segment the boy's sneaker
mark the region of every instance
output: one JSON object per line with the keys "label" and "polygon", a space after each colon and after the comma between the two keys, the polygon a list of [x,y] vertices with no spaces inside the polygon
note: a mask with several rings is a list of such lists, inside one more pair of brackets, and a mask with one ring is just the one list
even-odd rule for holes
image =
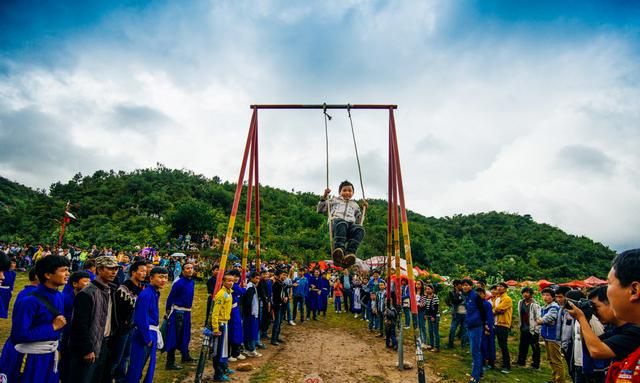
{"label": "boy's sneaker", "polygon": [[502,369],[500,372],[504,374],[510,374],[511,370],[510,372],[510,369]]}
{"label": "boy's sneaker", "polygon": [[342,261],[343,266],[344,268],[348,268],[352,266],[356,263],[356,257],[355,255],[350,253],[345,256],[344,257]]}
{"label": "boy's sneaker", "polygon": [[236,362],[238,359],[234,357],[230,356],[228,359],[229,362]]}
{"label": "boy's sneaker", "polygon": [[224,375],[220,376],[222,377],[214,377],[213,381],[216,382],[226,382],[230,381],[230,378],[228,376]]}
{"label": "boy's sneaker", "polygon": [[260,357],[263,355],[261,354],[256,351],[252,351],[247,353],[247,356],[252,357]]}
{"label": "boy's sneaker", "polygon": [[237,359],[240,360],[245,360],[246,358],[246,356],[242,354],[238,355]]}
{"label": "boy's sneaker", "polygon": [[354,314],[354,318],[357,319],[358,318],[358,314]]}
{"label": "boy's sneaker", "polygon": [[297,324],[292,320],[288,322],[289,325],[294,326]]}
{"label": "boy's sneaker", "polygon": [[332,254],[333,261],[335,266],[343,267],[343,261],[344,253],[342,249],[340,248],[335,248]]}

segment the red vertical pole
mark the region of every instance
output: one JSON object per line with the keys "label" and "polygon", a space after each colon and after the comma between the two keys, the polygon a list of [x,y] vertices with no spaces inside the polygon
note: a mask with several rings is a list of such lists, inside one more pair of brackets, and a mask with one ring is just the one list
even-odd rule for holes
{"label": "red vertical pole", "polygon": [[392,109],[390,112],[393,140],[393,150],[395,159],[397,182],[401,215],[402,229],[405,257],[407,264],[407,273],[410,287],[411,303],[411,311],[413,314],[417,314],[417,307],[415,293],[415,283],[410,242],[410,238],[408,224],[401,171],[397,138],[395,126],[395,122]]}
{"label": "red vertical pole", "polygon": [[240,172],[238,179],[228,226],[220,262],[219,269],[214,290],[214,296],[220,289],[224,275],[234,227],[236,217],[240,199],[248,157],[254,132],[257,126],[257,110],[254,109],[247,138],[242,162]]}
{"label": "red vertical pole", "polygon": [[250,223],[251,219],[252,193],[254,173],[254,164],[255,160],[254,153],[253,136],[252,139],[252,146],[249,164],[249,168],[247,192],[246,200],[245,217],[243,244],[242,269],[241,278],[241,282],[243,285],[246,281],[246,274],[249,246]]}
{"label": "red vertical pole", "polygon": [[394,159],[392,149],[392,139],[391,132],[389,132],[389,148],[388,155],[389,153],[388,166],[388,201],[387,224],[387,247],[386,251],[387,255],[386,265],[387,287],[387,304],[391,304],[391,269],[393,249],[393,233],[392,229],[393,225],[392,209],[393,203],[393,193],[395,177],[393,173],[393,163]]}
{"label": "red vertical pole", "polygon": [[256,226],[255,230],[256,240],[256,270],[260,273],[261,261],[260,234],[261,230],[260,219],[260,193],[259,186],[260,188],[259,177],[259,161],[258,138],[258,120],[257,109],[255,109],[255,125],[253,147],[255,163],[254,173],[255,183],[255,220]]}

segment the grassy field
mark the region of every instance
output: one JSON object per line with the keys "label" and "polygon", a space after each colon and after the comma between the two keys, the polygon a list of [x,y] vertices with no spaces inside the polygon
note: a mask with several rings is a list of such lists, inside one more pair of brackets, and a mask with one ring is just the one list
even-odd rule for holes
{"label": "grassy field", "polygon": [[[425,359],[434,372],[445,381],[454,382],[468,382],[471,363],[471,358],[469,354],[460,350],[459,341],[456,341],[457,348],[450,350],[443,348],[447,341],[450,316],[446,314],[442,316],[440,328],[442,349],[440,353],[425,353]],[[510,382],[520,382],[541,383],[549,380],[551,373],[545,358],[544,347],[543,347],[541,369],[538,371],[527,368],[512,367],[512,371],[508,376],[497,371],[488,371],[485,375],[483,382],[505,383]],[[379,342],[382,348],[385,342],[367,331],[365,322],[355,319],[351,316],[334,314],[330,304],[329,312],[326,320],[312,325],[319,325],[338,328],[344,328],[351,332],[359,334],[363,337],[370,337],[372,342]],[[197,358],[199,352],[201,339],[198,330],[204,321],[206,305],[206,286],[202,283],[197,283],[194,304],[192,328],[194,329],[191,345],[192,356]],[[158,361],[154,381],[163,382],[181,382],[194,373],[195,365],[185,366],[185,370],[177,371],[168,371],[164,370],[166,354],[158,354]],[[256,373],[251,376],[250,382],[261,383],[272,381],[276,367],[272,363],[266,362]],[[0,320],[0,342],[4,343],[10,331],[10,319]],[[18,273],[14,291],[14,297],[27,282],[26,273]],[[512,362],[517,356],[517,348],[518,340],[515,330],[509,342]],[[170,285],[161,291],[160,309],[163,313],[166,299],[170,289]],[[405,348],[406,359],[413,362],[415,358],[411,348]],[[409,332],[404,339],[413,342],[413,333]],[[498,360],[500,355],[498,350]]]}

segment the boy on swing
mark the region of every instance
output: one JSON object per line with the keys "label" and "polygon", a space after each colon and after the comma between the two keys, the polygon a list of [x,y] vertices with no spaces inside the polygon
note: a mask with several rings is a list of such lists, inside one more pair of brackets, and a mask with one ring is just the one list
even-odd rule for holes
{"label": "boy on swing", "polygon": [[[339,196],[327,199],[331,190],[327,188],[324,192],[323,196],[317,206],[318,213],[326,214],[328,207],[333,234],[333,249],[332,256],[334,265],[347,268],[355,264],[356,260],[355,254],[360,243],[364,237],[365,231],[361,224],[362,212],[358,203],[352,200],[354,189],[353,185],[348,181],[343,181],[339,186]],[[368,206],[367,200],[362,200],[363,207]]]}

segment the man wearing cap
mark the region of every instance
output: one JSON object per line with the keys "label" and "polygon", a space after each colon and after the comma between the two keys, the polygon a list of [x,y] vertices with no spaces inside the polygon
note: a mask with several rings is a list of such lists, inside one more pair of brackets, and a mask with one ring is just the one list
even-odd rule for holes
{"label": "man wearing cap", "polygon": [[69,347],[71,355],[71,381],[80,383],[99,382],[111,382],[111,375],[107,363],[109,356],[109,348],[112,336],[117,329],[115,298],[116,285],[112,283],[116,276],[119,266],[114,256],[101,256],[96,258],[96,278],[85,288],[78,293],[75,299],[74,304]]}

